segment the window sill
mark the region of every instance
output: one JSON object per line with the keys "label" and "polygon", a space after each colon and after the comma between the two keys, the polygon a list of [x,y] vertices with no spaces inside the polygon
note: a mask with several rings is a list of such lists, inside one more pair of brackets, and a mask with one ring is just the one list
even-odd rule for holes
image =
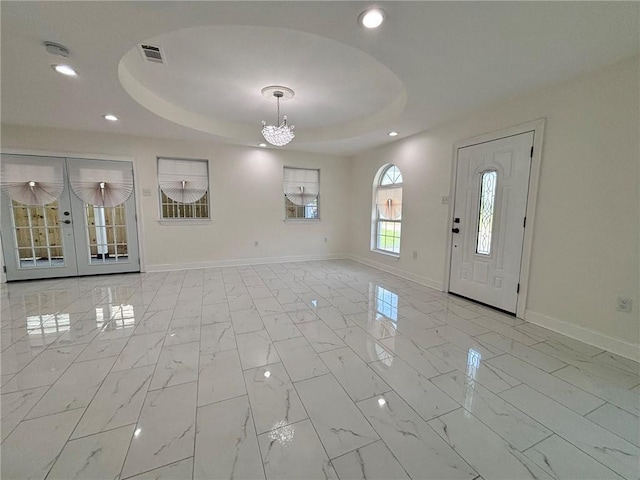
{"label": "window sill", "polygon": [[395,258],[393,259],[399,260],[400,256],[400,254],[398,254],[381,250],[377,249],[371,249],[371,252],[377,254],[388,257]]}
{"label": "window sill", "polygon": [[321,221],[321,219],[319,218],[306,219],[302,218],[290,218],[288,219],[283,219],[284,224],[285,223],[289,223],[296,224],[296,223],[303,224],[308,224],[317,223]]}
{"label": "window sill", "polygon": [[157,221],[159,224],[164,226],[193,225],[208,225],[212,223],[212,219],[161,219]]}

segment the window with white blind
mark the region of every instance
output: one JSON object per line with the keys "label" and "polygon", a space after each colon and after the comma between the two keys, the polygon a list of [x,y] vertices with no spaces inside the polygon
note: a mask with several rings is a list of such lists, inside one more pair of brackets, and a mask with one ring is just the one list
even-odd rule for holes
{"label": "window with white blind", "polygon": [[284,167],[283,183],[285,202],[285,219],[319,219],[319,209],[320,171],[317,169],[309,169]]}
{"label": "window with white blind", "polygon": [[160,207],[161,219],[209,219],[209,184],[208,161],[192,159],[158,158],[158,180],[160,192]]}
{"label": "window with white blind", "polygon": [[399,255],[400,251],[402,212],[402,189],[403,179],[400,170],[394,165],[388,165],[382,167],[376,176],[376,180],[374,184],[375,200],[373,216],[374,220],[372,245],[373,249],[387,253]]}

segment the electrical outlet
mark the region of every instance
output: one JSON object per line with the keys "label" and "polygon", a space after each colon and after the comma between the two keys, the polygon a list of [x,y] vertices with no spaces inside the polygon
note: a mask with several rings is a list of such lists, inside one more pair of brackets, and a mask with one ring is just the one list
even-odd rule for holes
{"label": "electrical outlet", "polygon": [[143,196],[151,196],[151,189],[143,189],[142,192]]}
{"label": "electrical outlet", "polygon": [[442,196],[441,199],[441,204],[448,204],[450,199],[450,197],[448,196]]}
{"label": "electrical outlet", "polygon": [[417,251],[413,251],[413,259],[417,259],[418,257],[418,253]]}
{"label": "electrical outlet", "polygon": [[617,303],[616,310],[617,310],[621,312],[630,313],[632,310],[632,301],[630,298],[624,297],[618,297],[617,299]]}

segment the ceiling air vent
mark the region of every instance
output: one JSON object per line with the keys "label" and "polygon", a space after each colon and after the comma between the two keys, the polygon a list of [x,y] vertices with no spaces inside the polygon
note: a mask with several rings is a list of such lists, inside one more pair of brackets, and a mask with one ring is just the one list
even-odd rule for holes
{"label": "ceiling air vent", "polygon": [[147,44],[141,44],[140,49],[144,59],[149,62],[165,64],[164,57],[160,47],[155,46]]}

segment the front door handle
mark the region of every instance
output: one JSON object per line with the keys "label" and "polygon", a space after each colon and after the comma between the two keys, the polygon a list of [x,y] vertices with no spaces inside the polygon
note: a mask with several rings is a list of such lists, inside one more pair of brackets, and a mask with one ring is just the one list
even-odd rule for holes
{"label": "front door handle", "polygon": [[455,227],[457,228],[453,228],[452,231],[452,232],[457,234],[460,231],[459,228]]}
{"label": "front door handle", "polygon": [[71,221],[69,220],[64,220],[61,222],[60,223],[68,224],[66,225],[71,224]]}

